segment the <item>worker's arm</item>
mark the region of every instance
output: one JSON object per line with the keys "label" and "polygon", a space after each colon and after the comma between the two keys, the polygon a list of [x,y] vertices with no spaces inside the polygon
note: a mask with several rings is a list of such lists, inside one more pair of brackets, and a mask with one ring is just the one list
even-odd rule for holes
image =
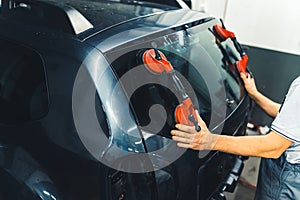
{"label": "worker's arm", "polygon": [[268,98],[262,94],[257,90],[255,82],[253,77],[248,74],[241,73],[240,76],[244,83],[245,88],[247,91],[249,95],[257,104],[259,106],[266,112],[269,116],[274,117],[278,114],[281,104],[275,102]]}
{"label": "worker's arm", "polygon": [[176,126],[178,130],[172,130],[171,132],[173,140],[177,141],[178,147],[188,148],[196,150],[216,150],[224,152],[246,156],[253,156],[271,158],[278,158],[292,143],[291,141],[274,132],[273,131],[266,135],[258,136],[244,136],[238,137],[222,135],[212,134],[208,129],[206,125],[203,121],[198,114],[198,121],[201,128],[201,132],[197,132],[193,126],[186,126],[181,124],[177,124]]}
{"label": "worker's arm", "polygon": [[237,137],[221,135],[214,135],[214,140],[216,140],[213,150],[217,150],[230,153],[246,156],[253,156],[269,158],[278,158],[292,143],[291,141],[276,133],[272,131],[268,135],[252,136],[241,136]]}

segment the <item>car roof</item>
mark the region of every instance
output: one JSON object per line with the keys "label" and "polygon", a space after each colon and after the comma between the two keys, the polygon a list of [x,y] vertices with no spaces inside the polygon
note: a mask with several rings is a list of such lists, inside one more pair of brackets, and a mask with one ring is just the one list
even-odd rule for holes
{"label": "car roof", "polygon": [[[118,46],[130,41],[166,30],[180,28],[181,26],[190,27],[200,24],[212,18],[206,14],[187,9],[150,2],[146,2],[126,0],[21,0],[2,0],[0,7],[0,25],[6,29],[0,29],[0,33],[2,37],[14,40],[21,43],[35,48],[40,45],[43,47],[42,40],[46,43],[51,40],[53,43],[57,39],[68,39],[80,42],[86,41],[86,44],[92,47],[96,47],[103,53]],[[122,37],[119,33],[125,33]],[[36,42],[38,37],[40,42]]]}
{"label": "car roof", "polygon": [[101,0],[26,0],[22,1],[12,0],[3,0],[2,5],[0,5],[0,19],[8,21],[14,21],[14,23],[33,25],[33,27],[47,27],[47,29],[57,30],[78,35],[89,30],[102,30],[127,21],[170,10],[174,10],[179,8],[147,2],[131,1]]}

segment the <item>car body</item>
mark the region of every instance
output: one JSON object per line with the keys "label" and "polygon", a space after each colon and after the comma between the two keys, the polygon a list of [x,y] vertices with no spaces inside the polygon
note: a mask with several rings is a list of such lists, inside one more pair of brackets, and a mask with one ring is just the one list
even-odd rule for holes
{"label": "car body", "polygon": [[68,199],[73,200],[92,199],[137,199],[207,199],[220,197],[225,190],[232,192],[243,167],[243,157],[214,151],[209,152],[180,149],[170,138],[170,132],[175,126],[174,110],[181,103],[178,97],[183,93],[174,89],[174,82],[168,78],[166,73],[154,73],[144,64],[143,55],[148,49],[157,49],[164,54],[173,67],[186,93],[192,100],[195,107],[214,133],[240,136],[245,135],[246,126],[251,106],[251,100],[247,95],[237,72],[232,65],[239,57],[231,41],[225,41],[223,47],[226,51],[226,57],[215,42],[215,37],[208,29],[220,21],[200,12],[152,3],[134,1],[66,0],[2,0],[0,4],[0,110],[0,191],[1,199]]}

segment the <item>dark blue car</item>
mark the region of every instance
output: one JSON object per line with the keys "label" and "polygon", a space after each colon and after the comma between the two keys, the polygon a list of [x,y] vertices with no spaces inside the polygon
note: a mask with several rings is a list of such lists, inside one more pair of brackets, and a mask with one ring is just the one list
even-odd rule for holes
{"label": "dark blue car", "polygon": [[[31,200],[35,199],[50,200],[186,200],[215,199],[222,198],[224,191],[233,191],[243,167],[243,157],[214,151],[206,152],[181,149],[170,138],[170,131],[176,125],[176,107],[182,104],[182,96],[191,100],[194,109],[198,111],[213,132],[241,136],[245,134],[246,126],[251,107],[251,102],[245,91],[234,63],[241,58],[230,40],[222,42],[221,46],[216,44],[216,39],[210,30],[219,21],[203,13],[159,4],[134,1],[72,0],[0,0],[0,200]],[[150,51],[155,52],[164,57],[173,68],[173,79],[165,72],[154,72],[145,61],[145,53]]]}

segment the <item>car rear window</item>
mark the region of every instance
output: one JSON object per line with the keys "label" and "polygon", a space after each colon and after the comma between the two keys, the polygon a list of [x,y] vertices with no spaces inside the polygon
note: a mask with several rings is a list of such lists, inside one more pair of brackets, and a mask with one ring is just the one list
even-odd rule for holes
{"label": "car rear window", "polygon": [[[239,75],[233,65],[229,64],[239,59],[239,55],[235,50],[233,45],[230,40],[224,42],[222,47],[226,50],[227,57],[229,57],[229,61],[225,59],[225,56],[215,42],[215,38],[209,30],[217,21],[213,21],[196,26],[190,28],[186,27],[179,30],[174,30],[161,36],[145,40],[135,41],[122,46],[120,49],[115,48],[106,55],[111,62],[112,67],[123,84],[124,90],[129,91],[128,96],[131,105],[136,115],[139,124],[146,129],[149,128],[149,124],[154,123],[158,124],[162,121],[166,122],[164,126],[160,132],[168,132],[175,124],[174,111],[180,103],[177,97],[176,91],[173,89],[172,82],[165,73],[153,73],[143,64],[143,53],[149,49],[154,48],[162,52],[172,65],[184,87],[186,92],[207,123],[213,128],[222,122],[237,106],[243,97],[244,93],[240,83]],[[151,112],[156,112],[155,117],[151,118]],[[156,122],[152,121],[155,118]]]}

